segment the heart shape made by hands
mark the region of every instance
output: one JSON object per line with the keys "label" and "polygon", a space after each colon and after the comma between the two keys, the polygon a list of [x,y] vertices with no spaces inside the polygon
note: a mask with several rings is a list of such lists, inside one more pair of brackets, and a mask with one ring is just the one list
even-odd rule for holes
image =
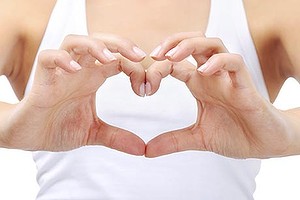
{"label": "heart shape made by hands", "polygon": [[[57,151],[68,150],[87,145],[102,145],[131,154],[152,157],[187,150],[206,150],[230,156],[245,157],[249,155],[248,149],[256,145],[249,145],[249,133],[261,133],[255,137],[260,139],[267,127],[261,127],[260,132],[255,129],[259,119],[267,118],[258,110],[265,105],[265,101],[256,90],[242,57],[229,53],[220,40],[206,38],[196,33],[192,32],[178,34],[167,40],[164,50],[160,49],[154,57],[156,61],[145,71],[139,62],[143,59],[136,54],[136,48],[128,47],[128,40],[123,47],[118,39],[112,40],[104,36],[100,41],[93,38],[78,36],[71,36],[64,41],[60,50],[47,50],[40,53],[34,83],[31,91],[24,101],[17,105],[17,111],[10,121],[14,122],[11,139],[11,147],[32,150],[46,150]],[[146,93],[152,96],[144,99],[133,95],[125,75],[130,77],[131,87],[135,94],[142,96]],[[116,53],[120,53],[126,59],[117,59],[105,47],[109,41],[108,47]],[[197,61],[198,71],[196,66],[185,60],[190,54]],[[151,138],[163,132],[169,132],[157,136],[146,145]],[[99,88],[99,94],[96,102],[96,92]],[[29,137],[22,133],[31,133]],[[98,110],[99,118],[96,112],[96,104]],[[176,132],[172,130],[182,128]],[[101,61],[99,66],[96,60]],[[247,123],[248,130],[244,128]]]}
{"label": "heart shape made by hands", "polygon": [[[149,94],[144,98],[137,96],[132,90],[127,76],[123,73],[108,78],[102,86],[98,89],[96,102],[97,108],[97,113],[100,118],[111,125],[128,130],[142,138],[147,143],[151,139],[161,133],[186,127],[195,122],[197,112],[195,99],[184,83],[171,76],[167,76],[167,72],[164,73],[164,78],[160,77],[161,72],[158,72],[158,68],[167,68],[172,64],[169,62],[164,61],[160,62],[157,62],[148,68],[146,75],[147,79],[145,82],[150,81],[152,91],[151,92],[151,97]],[[183,70],[187,66],[197,68],[188,61],[184,61],[180,63]]]}

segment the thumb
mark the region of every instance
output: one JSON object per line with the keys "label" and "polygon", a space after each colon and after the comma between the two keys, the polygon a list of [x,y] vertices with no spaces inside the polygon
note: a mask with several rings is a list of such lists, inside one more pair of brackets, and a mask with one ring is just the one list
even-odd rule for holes
{"label": "thumb", "polygon": [[160,135],[151,140],[147,145],[146,150],[145,156],[151,158],[178,152],[190,150],[204,150],[206,149],[204,143],[202,142],[202,138],[200,133],[194,133],[193,129],[192,128],[193,126],[186,128],[169,132]]}
{"label": "thumb", "polygon": [[109,125],[100,120],[100,124],[99,125],[96,129],[96,131],[91,131],[88,137],[87,141],[87,145],[102,145],[122,152],[134,155],[144,155],[145,153],[145,144],[143,140],[136,135],[130,132],[120,128]]}

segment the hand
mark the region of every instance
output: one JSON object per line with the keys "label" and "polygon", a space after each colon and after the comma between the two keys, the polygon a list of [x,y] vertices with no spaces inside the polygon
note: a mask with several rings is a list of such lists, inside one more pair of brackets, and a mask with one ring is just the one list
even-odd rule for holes
{"label": "hand", "polygon": [[[194,125],[181,130],[172,131],[158,136],[152,140],[147,144],[146,153],[146,157],[154,157],[181,151],[192,150],[211,151],[226,156],[237,158],[247,158],[251,157],[262,158],[271,157],[275,155],[282,155],[289,143],[291,138],[287,133],[287,127],[279,111],[277,110],[258,93],[254,85],[248,72],[242,57],[234,54],[230,54],[219,39],[205,38],[202,34],[193,32],[191,33],[181,33],[170,37],[163,42],[152,54],[155,60],[160,60],[169,59],[164,61],[158,62],[149,68],[147,74],[147,81],[151,84],[154,92],[159,87],[157,79],[161,79],[169,74],[186,83],[186,84],[196,99],[198,107],[198,117]],[[191,54],[200,66],[198,69],[187,61],[182,61]]]}
{"label": "hand", "polygon": [[116,127],[110,126],[97,117],[95,103],[95,94],[97,90],[108,77],[118,74],[122,71],[130,77],[132,87],[135,93],[140,94],[140,88],[144,86],[145,72],[142,66],[138,62],[144,58],[144,53],[140,50],[131,42],[122,38],[112,35],[101,35],[99,34],[91,37],[70,35],[66,37],[59,50],[47,50],[40,53],[35,78],[32,89],[28,96],[21,101],[14,113],[10,118],[11,128],[7,133],[8,147],[29,150],[38,150],[61,151],[73,149],[85,145],[102,145],[135,155],[144,155],[145,145],[143,141],[134,134]]}

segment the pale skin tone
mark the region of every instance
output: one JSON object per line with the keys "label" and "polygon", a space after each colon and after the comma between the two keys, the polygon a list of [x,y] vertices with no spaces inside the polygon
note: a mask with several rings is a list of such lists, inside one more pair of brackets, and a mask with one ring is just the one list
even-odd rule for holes
{"label": "pale skin tone", "polygon": [[[283,111],[276,109],[259,94],[253,84],[242,58],[229,52],[219,39],[206,38],[204,34],[209,14],[210,1],[159,1],[143,2],[135,0],[114,3],[91,0],[87,1],[87,17],[90,36],[67,36],[59,50],[47,50],[40,54],[32,91],[24,99],[24,91],[36,53],[55,1],[9,1],[1,1],[0,6],[5,11],[0,13],[1,35],[7,36],[0,38],[0,73],[7,76],[21,102],[15,105],[0,103],[0,147],[34,150],[64,151],[87,145],[102,145],[131,154],[152,157],[188,150],[212,151],[219,154],[236,158],[246,158],[250,157],[265,158],[300,154],[300,109]],[[198,118],[194,125],[184,129],[161,134],[146,144],[133,133],[108,125],[98,118],[95,111],[95,92],[108,77],[124,72],[129,76],[133,91],[138,95],[154,95],[159,88],[161,79],[170,74],[175,78],[184,81],[196,100],[198,107]],[[300,3],[296,0],[280,1],[261,1],[244,0],[245,6],[251,33],[257,50],[271,101],[275,99],[284,81],[290,76],[300,80],[300,59],[297,54],[300,50],[299,27],[296,22],[300,21],[300,15],[297,9]],[[194,66],[184,60],[189,55],[193,55],[200,69]],[[267,12],[271,6],[273,12]]]}

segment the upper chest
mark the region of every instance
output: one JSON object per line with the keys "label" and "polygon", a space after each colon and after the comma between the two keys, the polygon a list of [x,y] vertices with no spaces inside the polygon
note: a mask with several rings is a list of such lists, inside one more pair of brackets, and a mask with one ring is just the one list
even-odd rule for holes
{"label": "upper chest", "polygon": [[[210,0],[188,0],[184,1],[178,0],[156,0],[148,1],[136,0],[110,1],[88,0],[86,4],[87,26],[89,33],[101,32],[102,33],[113,33],[127,38],[131,40],[147,53],[149,53],[158,45],[160,41],[172,34],[179,32],[194,31],[200,31],[205,32],[207,27],[210,13]],[[260,18],[259,13],[257,14],[255,9],[251,9],[251,15],[247,16],[250,26],[250,32],[253,33],[253,38],[255,43],[258,47],[262,47],[259,44],[267,40],[266,34],[262,34],[264,30],[253,25],[253,22],[255,22]],[[35,42],[27,42],[30,43],[39,44],[50,13],[55,1],[51,1],[51,5],[45,17],[33,26],[33,29],[38,29],[37,34],[33,36],[33,31],[28,28],[28,38]],[[149,58],[146,58],[144,63],[147,65],[153,61]],[[33,55],[37,52],[33,47],[31,53]],[[41,19],[37,15],[34,19]],[[247,8],[251,6],[246,6],[246,13],[248,13]],[[266,21],[258,20],[265,24]],[[32,25],[32,20],[25,20],[30,22]],[[252,4],[250,0],[248,1],[248,4]],[[270,55],[264,54],[265,57]],[[32,66],[32,64],[28,64],[28,66]]]}
{"label": "upper chest", "polygon": [[87,17],[88,29],[90,33],[98,32],[111,33],[130,39],[146,52],[150,53],[152,49],[158,45],[161,40],[174,33],[186,31],[205,31],[208,19],[210,6],[210,0],[201,0],[203,1],[191,0],[184,1],[178,0],[162,0],[145,1],[137,0],[115,1],[103,1],[91,0],[87,2]]}

